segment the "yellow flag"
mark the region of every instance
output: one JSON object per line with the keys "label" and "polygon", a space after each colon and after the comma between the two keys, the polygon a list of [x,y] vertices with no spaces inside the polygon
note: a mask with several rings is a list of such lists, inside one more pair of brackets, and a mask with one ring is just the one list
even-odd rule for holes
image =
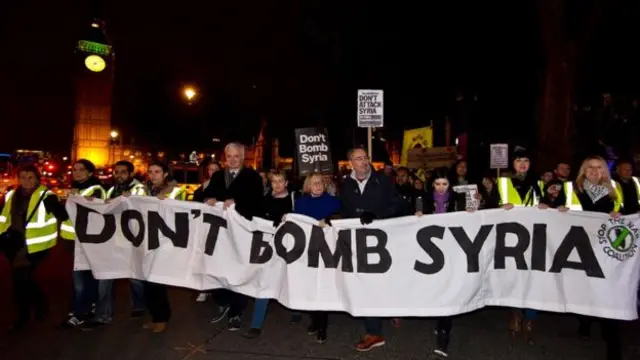
{"label": "yellow flag", "polygon": [[410,149],[417,148],[429,148],[433,147],[433,129],[430,127],[424,127],[420,128],[414,129],[404,131],[403,145],[402,149],[401,158],[401,166],[407,166],[408,157],[408,153]]}

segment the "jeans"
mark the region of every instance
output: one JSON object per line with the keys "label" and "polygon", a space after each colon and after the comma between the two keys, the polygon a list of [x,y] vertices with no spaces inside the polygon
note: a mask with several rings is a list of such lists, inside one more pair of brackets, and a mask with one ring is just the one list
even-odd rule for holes
{"label": "jeans", "polygon": [[[96,304],[95,320],[104,323],[112,323],[115,294],[113,284],[114,286],[114,279],[109,280],[98,280],[98,298]],[[132,311],[144,311],[146,307],[144,301],[144,286],[143,282],[139,280],[131,279],[131,289]]]}
{"label": "jeans", "polygon": [[364,320],[366,333],[369,335],[380,336],[382,336],[382,322],[381,318],[377,317],[366,317]]}
{"label": "jeans", "polygon": [[144,282],[140,280],[134,279],[130,279],[131,295],[132,307],[132,311],[143,311],[146,309],[146,305],[144,295]]}
{"label": "jeans", "polygon": [[270,299],[255,299],[253,315],[252,316],[251,328],[260,329],[262,326],[266,317],[267,310]]}
{"label": "jeans", "polygon": [[524,309],[524,321],[532,321],[537,319],[537,310],[528,309]]}
{"label": "jeans", "polygon": [[87,315],[91,310],[91,306],[98,296],[98,283],[90,270],[73,271],[73,279],[74,295],[72,301],[72,311],[73,316],[80,317]]}
{"label": "jeans", "polygon": [[[261,329],[267,314],[268,306],[270,299],[255,299],[254,305],[254,309],[252,317],[251,328],[257,329]],[[302,314],[294,311],[291,315],[292,315],[292,322],[295,317],[302,316]]]}
{"label": "jeans", "polygon": [[23,266],[12,269],[12,275],[15,305],[18,317],[18,321],[28,321],[31,316],[31,309],[35,307],[35,311],[41,315],[45,315],[48,310],[48,303],[46,297],[34,277],[34,273],[37,268],[47,256],[48,251],[44,251],[31,254],[27,254],[26,257],[29,262],[29,266]]}
{"label": "jeans", "polygon": [[99,322],[106,323],[111,323],[113,315],[113,304],[115,296],[113,286],[114,280],[110,279],[111,280],[98,280],[98,298],[96,304],[95,320]]}

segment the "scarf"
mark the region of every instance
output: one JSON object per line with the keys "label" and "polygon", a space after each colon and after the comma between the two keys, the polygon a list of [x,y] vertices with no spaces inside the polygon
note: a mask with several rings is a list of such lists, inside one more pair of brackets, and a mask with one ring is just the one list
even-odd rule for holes
{"label": "scarf", "polygon": [[594,184],[585,179],[583,183],[583,188],[585,192],[590,198],[593,203],[595,203],[599,200],[608,195],[609,195],[609,189],[606,187],[599,184]]}
{"label": "scarf", "polygon": [[435,213],[438,214],[442,213],[446,213],[448,201],[449,199],[449,192],[446,192],[442,194],[439,193],[434,191],[433,195],[434,201]]}

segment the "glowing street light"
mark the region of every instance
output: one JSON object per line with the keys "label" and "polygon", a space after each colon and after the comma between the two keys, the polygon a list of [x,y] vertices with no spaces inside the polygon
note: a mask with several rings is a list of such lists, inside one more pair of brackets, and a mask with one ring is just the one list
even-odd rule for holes
{"label": "glowing street light", "polygon": [[112,130],[110,133],[110,137],[111,135],[112,140],[116,140],[119,135],[119,134],[116,130]]}
{"label": "glowing street light", "polygon": [[194,88],[190,87],[186,87],[184,90],[184,95],[189,102],[194,98],[197,94]]}

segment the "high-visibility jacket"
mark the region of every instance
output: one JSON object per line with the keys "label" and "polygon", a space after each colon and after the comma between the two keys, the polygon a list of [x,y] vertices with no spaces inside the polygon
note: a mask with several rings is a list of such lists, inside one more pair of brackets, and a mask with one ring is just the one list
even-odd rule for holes
{"label": "high-visibility jacket", "polygon": [[180,187],[174,187],[171,192],[167,194],[167,198],[171,199],[182,200],[182,201],[186,200],[186,190]]}
{"label": "high-visibility jacket", "polygon": [[[564,193],[566,198],[565,201],[565,205],[568,209],[573,210],[582,211],[582,206],[577,195],[577,192],[575,191],[573,182],[567,180],[564,184]],[[619,212],[622,205],[622,200],[619,186],[616,187],[615,181],[612,180],[612,185],[617,194],[617,198],[614,202],[614,207],[613,211]]]}
{"label": "high-visibility jacket", "polygon": [[[619,182],[612,181],[613,185],[617,192],[619,198],[622,203],[623,203],[622,206],[624,206],[624,199],[621,184],[620,186]],[[634,184],[634,187],[636,191],[638,199],[638,203],[640,204],[640,182],[638,178],[634,176],[634,177],[631,178]]]}
{"label": "high-visibility jacket", "polygon": [[543,180],[539,180],[538,182],[538,186],[541,192],[540,196],[544,196],[544,189],[546,184],[545,184]]}
{"label": "high-visibility jacket", "polygon": [[524,206],[536,206],[539,204],[539,200],[538,195],[534,193],[533,189],[529,189],[524,199],[521,198],[516,188],[513,186],[512,179],[508,177],[499,177],[497,183],[498,188],[498,192],[500,196],[500,200],[499,204],[504,205],[509,203],[517,207]]}
{"label": "high-visibility jacket", "polygon": [[[71,219],[68,219],[61,224],[60,229],[60,233],[61,237],[65,240],[76,240],[76,234]],[[100,185],[93,185],[87,188],[80,191],[78,195],[91,197],[95,194],[96,190],[100,190],[100,195],[101,193],[100,199],[105,200],[105,193]]]}
{"label": "high-visibility jacket", "polygon": [[[143,196],[147,194],[147,191],[146,186],[139,182],[138,180],[134,179],[131,184],[128,190],[131,194],[132,195],[134,195]],[[115,185],[107,191],[106,196],[107,199],[111,198],[113,193],[115,189]]]}
{"label": "high-visibility jacket", "polygon": [[[44,199],[50,196],[57,196],[53,192],[47,189],[47,187],[41,185],[34,191],[29,200],[27,212],[27,216],[33,215],[30,220],[26,225],[25,234],[25,240],[28,254],[35,253],[46,250],[55,246],[57,242],[58,232],[58,225],[57,220],[53,214],[46,211],[44,203]],[[10,190],[5,196],[5,202],[4,207],[0,215],[0,233],[4,232],[11,226],[11,216],[12,200],[16,190]],[[44,193],[43,201],[38,204],[38,202]]]}

